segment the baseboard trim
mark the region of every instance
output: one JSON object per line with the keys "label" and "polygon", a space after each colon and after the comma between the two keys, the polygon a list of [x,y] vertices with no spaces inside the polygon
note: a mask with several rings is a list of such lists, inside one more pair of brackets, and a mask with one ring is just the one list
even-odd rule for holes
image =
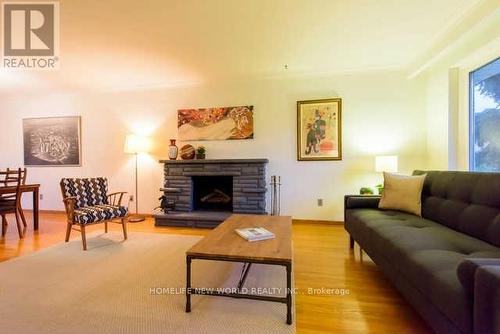
{"label": "baseboard trim", "polygon": [[[65,211],[59,210],[39,210],[39,213],[50,214],[65,214]],[[33,213],[33,210],[29,209],[23,209],[24,212]]]}
{"label": "baseboard trim", "polygon": [[[62,210],[39,210],[39,213],[48,214],[66,214],[66,212]],[[152,218],[155,216],[152,214],[139,214],[139,216],[142,216],[146,218]],[[31,209],[23,209],[24,212],[32,213],[34,211]],[[135,213],[131,213],[132,216],[135,216]]]}
{"label": "baseboard trim", "polygon": [[[344,222],[340,221],[323,220],[319,220],[297,219],[292,219],[293,224],[294,223],[303,224],[313,224],[334,225],[344,225]],[[48,214],[66,214],[65,211],[61,210],[39,210],[39,213]],[[142,216],[146,218],[152,218],[155,216],[154,215],[150,213],[148,214],[139,214],[139,216]],[[34,210],[28,209],[24,209],[24,212],[32,213],[33,211]],[[132,216],[135,216],[135,213],[131,213]]]}

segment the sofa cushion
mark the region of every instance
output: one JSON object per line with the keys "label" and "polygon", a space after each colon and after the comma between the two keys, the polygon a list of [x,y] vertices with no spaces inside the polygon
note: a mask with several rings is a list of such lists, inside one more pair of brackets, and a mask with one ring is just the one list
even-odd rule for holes
{"label": "sofa cushion", "polygon": [[500,188],[500,173],[484,173],[437,171],[415,171],[414,175],[426,174],[422,195],[422,213],[423,217],[487,242],[500,247],[500,196],[497,195]]}
{"label": "sofa cushion", "polygon": [[464,332],[472,332],[472,305],[464,288],[458,279],[457,270],[459,264],[469,257],[500,257],[500,250],[492,245],[464,234],[445,227],[432,221],[396,211],[385,211],[372,209],[347,210],[346,228],[352,235],[372,244],[372,249],[376,249],[378,254],[394,264],[394,268],[437,306],[445,316]]}
{"label": "sofa cushion", "polygon": [[75,223],[83,224],[83,225],[95,223],[100,221],[113,219],[116,218],[121,218],[126,216],[128,212],[127,208],[122,206],[102,205],[97,205],[93,206],[83,207],[75,210]]}
{"label": "sofa cushion", "polygon": [[477,269],[483,266],[490,266],[494,265],[496,266],[500,266],[500,258],[468,258],[461,262],[457,269],[457,274],[459,279],[467,294],[473,299],[474,294],[475,276]]}
{"label": "sofa cushion", "polygon": [[76,204],[75,208],[79,208],[97,205],[108,204],[107,196],[108,188],[108,183],[106,178],[63,178],[60,183],[65,197],[76,197]]}
{"label": "sofa cushion", "polygon": [[398,211],[390,210],[380,210],[371,208],[369,209],[350,209],[346,210],[345,227],[353,236],[362,235],[370,238],[372,234],[376,233],[374,228],[369,228],[372,226],[376,227],[384,225],[391,226],[410,226],[420,228],[430,226],[430,222],[428,220],[422,219],[414,215]]}

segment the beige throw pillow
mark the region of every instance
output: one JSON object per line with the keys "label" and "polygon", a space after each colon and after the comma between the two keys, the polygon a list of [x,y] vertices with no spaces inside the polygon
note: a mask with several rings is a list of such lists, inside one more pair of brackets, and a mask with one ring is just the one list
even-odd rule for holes
{"label": "beige throw pillow", "polygon": [[421,217],[421,195],[426,175],[408,176],[388,173],[384,172],[384,189],[379,204],[379,208],[397,210],[407,212]]}

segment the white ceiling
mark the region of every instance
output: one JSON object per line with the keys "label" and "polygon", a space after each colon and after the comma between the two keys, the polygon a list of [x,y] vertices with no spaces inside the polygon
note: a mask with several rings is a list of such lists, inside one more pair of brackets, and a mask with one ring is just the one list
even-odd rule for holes
{"label": "white ceiling", "polygon": [[317,74],[391,68],[404,68],[430,47],[443,32],[481,0],[142,0],[62,0],[61,5],[61,69],[56,72],[0,73],[0,88],[18,87],[24,83],[30,87],[37,84],[67,88],[119,89],[184,85],[233,77],[244,77]]}

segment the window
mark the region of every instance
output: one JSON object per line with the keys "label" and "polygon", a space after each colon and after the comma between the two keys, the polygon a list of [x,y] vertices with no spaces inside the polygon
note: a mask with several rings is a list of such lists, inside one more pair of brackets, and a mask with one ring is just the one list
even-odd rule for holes
{"label": "window", "polygon": [[470,73],[470,90],[469,94],[470,108],[470,169],[476,171],[485,171],[500,172],[500,58],[495,60]]}

